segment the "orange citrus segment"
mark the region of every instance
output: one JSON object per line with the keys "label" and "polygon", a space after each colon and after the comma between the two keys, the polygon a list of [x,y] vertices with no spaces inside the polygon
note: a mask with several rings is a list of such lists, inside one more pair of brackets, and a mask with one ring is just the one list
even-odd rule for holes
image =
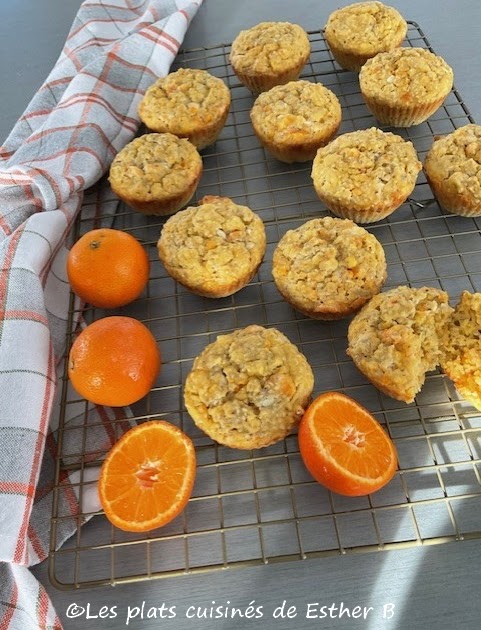
{"label": "orange citrus segment", "polygon": [[336,493],[352,496],[359,496],[377,491],[391,480],[397,470],[397,457],[394,444],[382,427],[372,415],[354,400],[340,393],[328,392],[315,399],[306,411],[301,421],[299,429],[299,445],[301,456],[308,470],[317,481]]}
{"label": "orange citrus segment", "polygon": [[195,479],[196,465],[195,451],[191,439],[175,426],[164,421],[149,421],[130,430],[116,443],[107,456],[102,467],[99,480],[99,495],[102,506],[107,517],[112,524],[125,531],[142,532],[157,528],[174,519],[184,508],[191,495]]}

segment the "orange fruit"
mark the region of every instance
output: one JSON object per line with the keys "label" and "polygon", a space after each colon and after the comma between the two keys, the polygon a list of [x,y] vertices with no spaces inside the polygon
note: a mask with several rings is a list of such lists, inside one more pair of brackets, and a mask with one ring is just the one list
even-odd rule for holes
{"label": "orange fruit", "polygon": [[196,470],[196,460],[193,442],[179,428],[165,421],[149,421],[129,430],[114,446],[108,454],[102,466],[98,485],[100,501],[106,516],[113,525],[126,531],[141,532],[157,528],[174,519],[184,508],[192,493]]}
{"label": "orange fruit", "polygon": [[316,398],[307,409],[300,423],[298,437],[301,456],[307,469],[317,481],[336,493],[351,496],[359,496],[369,494],[378,490],[390,481],[397,469],[397,456],[394,444],[377,420],[364,408],[348,396],[335,392],[327,392]]}
{"label": "orange fruit", "polygon": [[67,258],[67,275],[73,291],[82,299],[95,307],[106,308],[116,308],[127,304],[138,298],[148,282],[150,265],[146,251],[142,246],[131,234],[114,229],[103,228],[90,231],[82,236],[72,247]]}
{"label": "orange fruit", "polygon": [[110,406],[126,406],[138,401],[148,393],[153,386],[161,367],[161,355],[154,337],[145,325],[133,318],[120,316],[111,316],[96,321],[85,328],[74,341],[69,354],[68,375],[75,390],[84,398],[96,404]]}

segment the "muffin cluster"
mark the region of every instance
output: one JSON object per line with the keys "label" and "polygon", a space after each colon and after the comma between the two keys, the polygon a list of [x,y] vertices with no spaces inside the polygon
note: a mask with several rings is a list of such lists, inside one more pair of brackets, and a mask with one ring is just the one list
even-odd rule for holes
{"label": "muffin cluster", "polygon": [[[422,166],[413,144],[396,133],[375,127],[340,134],[343,112],[338,96],[314,76],[298,79],[310,58],[309,36],[299,25],[283,22],[263,22],[240,32],[232,44],[228,61],[245,95],[255,141],[270,157],[287,164],[312,161],[311,176],[321,212],[336,215],[315,217],[286,232],[274,246],[270,265],[275,291],[299,313],[315,320],[335,320],[353,316],[348,332],[348,353],[356,366],[381,392],[409,404],[424,384],[425,374],[439,366],[453,381],[459,392],[481,409],[481,294],[464,294],[456,308],[450,307],[447,293],[436,288],[399,286],[381,293],[389,271],[382,244],[364,227],[389,217],[410,197]],[[155,81],[141,100],[138,113],[148,132],[127,145],[116,157],[109,172],[112,189],[126,203],[145,214],[172,215],[163,225],[157,244],[158,255],[169,275],[189,291],[205,298],[222,299],[237,293],[253,280],[266,254],[266,229],[258,213],[234,199],[209,194],[187,209],[202,176],[201,150],[217,141],[229,116],[231,92],[223,80],[203,70],[183,68]],[[256,449],[284,438],[296,426],[308,404],[315,384],[311,367],[299,350],[277,329],[252,325],[218,337],[200,353],[187,377],[184,392],[185,405],[195,424],[215,441],[233,448]],[[355,72],[366,107],[382,125],[401,129],[421,124],[437,111],[453,87],[453,72],[444,59],[425,49],[402,47],[408,25],[398,11],[379,2],[361,2],[336,10],[329,18],[323,32],[333,58],[344,70]],[[481,126],[471,124],[435,141],[423,164],[429,184],[444,210],[465,216],[481,216]]]}

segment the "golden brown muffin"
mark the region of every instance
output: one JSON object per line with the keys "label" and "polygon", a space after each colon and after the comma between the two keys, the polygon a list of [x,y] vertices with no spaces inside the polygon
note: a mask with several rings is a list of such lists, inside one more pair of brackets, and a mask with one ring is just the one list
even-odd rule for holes
{"label": "golden brown muffin", "polygon": [[324,34],[333,56],[342,68],[353,71],[358,72],[367,60],[380,52],[390,51],[400,46],[407,33],[407,23],[397,10],[380,2],[360,2],[338,9],[331,14],[325,27]]}
{"label": "golden brown muffin", "polygon": [[225,123],[229,111],[231,99],[229,90],[222,80],[201,69],[182,68],[158,80],[148,88],[139,105],[139,116],[143,123],[151,130],[157,132],[169,132],[179,137],[186,138],[200,150],[215,142]]}
{"label": "golden brown muffin", "polygon": [[374,295],[379,292],[386,279],[387,273],[384,251],[378,240],[363,228],[349,220],[327,217],[308,221],[295,230],[290,230],[283,236],[274,252],[272,272],[276,286],[283,297],[295,308],[309,317],[326,320],[337,319],[348,316],[360,308]]}
{"label": "golden brown muffin", "polygon": [[383,124],[398,127],[408,127],[420,124],[432,115],[441,105],[451,90],[453,83],[453,72],[449,65],[440,57],[423,48],[399,48],[391,52],[380,53],[371,59],[362,67],[359,77],[361,91],[368,107],[376,118]]}
{"label": "golden brown muffin", "polygon": [[336,133],[341,123],[341,106],[336,96],[321,84],[302,80],[289,82],[285,85],[276,86],[258,96],[251,111],[250,116],[254,130],[261,144],[279,160],[290,163],[312,160],[318,148],[325,145]]}
{"label": "golden brown muffin", "polygon": [[163,227],[158,244],[158,253],[167,271],[173,278],[196,294],[214,298],[224,297],[235,293],[247,284],[255,274],[263,258],[266,247],[266,239],[264,225],[261,219],[247,207],[236,204],[227,197],[205,196],[198,207],[190,207],[169,218]]}
{"label": "golden brown muffin", "polygon": [[187,377],[184,390],[185,405],[196,425],[214,440],[231,448],[244,449],[255,449],[267,446],[286,437],[299,422],[309,402],[314,382],[313,373],[306,359],[282,333],[275,329],[267,329],[257,325],[252,325],[229,334],[220,336],[195,359],[192,370]]}
{"label": "golden brown muffin", "polygon": [[440,363],[443,370],[451,379],[462,397],[469,401],[477,408],[481,410],[481,293],[471,294],[465,291],[462,295],[460,300],[443,331],[441,343],[443,351]]}
{"label": "golden brown muffin", "polygon": [[443,291],[433,288],[412,288],[405,286],[400,286],[389,291],[379,294],[372,298],[353,319],[348,330],[348,352],[358,369],[381,391],[394,398],[408,403],[412,402],[424,383],[426,372],[434,369],[440,362],[442,354],[441,339],[442,332],[453,310],[448,303],[448,295]]}
{"label": "golden brown muffin", "polygon": [[358,131],[341,135],[326,146],[318,150],[312,169],[312,177],[315,189],[319,197],[332,212],[338,216],[350,219],[358,223],[370,223],[385,218],[401,205],[413,191],[418,174],[422,167],[412,143],[394,134],[374,128]]}
{"label": "golden brown muffin", "polygon": [[262,22],[251,28],[240,32],[233,42],[230,55],[230,63],[240,82],[254,93],[266,91],[277,85],[285,84],[297,78],[310,56],[310,43],[306,32],[298,25],[285,22]]}
{"label": "golden brown muffin", "polygon": [[441,206],[450,212],[467,217],[481,216],[481,125],[469,124],[435,141],[425,160],[424,167],[427,179]]}
{"label": "golden brown muffin", "polygon": [[170,133],[160,134],[153,133],[138,137],[124,147],[113,160],[110,170],[109,179],[113,192],[130,206],[146,214],[163,215],[173,214],[189,202],[195,191],[202,174],[202,160],[197,150],[188,140],[179,138]]}

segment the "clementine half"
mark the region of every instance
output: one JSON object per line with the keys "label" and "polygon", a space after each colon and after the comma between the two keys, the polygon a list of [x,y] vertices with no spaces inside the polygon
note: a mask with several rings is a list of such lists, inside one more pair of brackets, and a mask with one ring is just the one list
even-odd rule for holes
{"label": "clementine half", "polygon": [[161,367],[161,355],[154,337],[145,325],[133,318],[121,316],[113,316],[100,319],[87,326],[74,341],[70,351],[68,365],[68,375],[75,390],[84,398],[96,404],[111,406],[126,406],[138,401],[148,393],[153,386]]}
{"label": "clementine half", "polygon": [[397,456],[394,444],[380,424],[369,412],[350,397],[336,392],[327,392],[316,398],[307,409],[300,423],[298,437],[301,456],[308,470],[317,481],[336,493],[351,496],[361,496],[377,491],[391,480],[397,470]]}
{"label": "clementine half", "polygon": [[102,466],[98,486],[100,500],[106,516],[113,525],[126,531],[141,532],[157,528],[171,521],[183,510],[191,495],[195,479],[196,461],[194,446],[190,438],[174,425],[164,421],[149,421],[129,430],[114,446],[108,454]]}
{"label": "clementine half", "polygon": [[73,291],[85,301],[94,306],[102,308],[116,308],[130,303],[139,296],[148,282],[150,265],[146,251],[140,243],[131,235],[119,230],[103,228],[90,231],[83,235],[72,247],[67,258],[67,275]]}

